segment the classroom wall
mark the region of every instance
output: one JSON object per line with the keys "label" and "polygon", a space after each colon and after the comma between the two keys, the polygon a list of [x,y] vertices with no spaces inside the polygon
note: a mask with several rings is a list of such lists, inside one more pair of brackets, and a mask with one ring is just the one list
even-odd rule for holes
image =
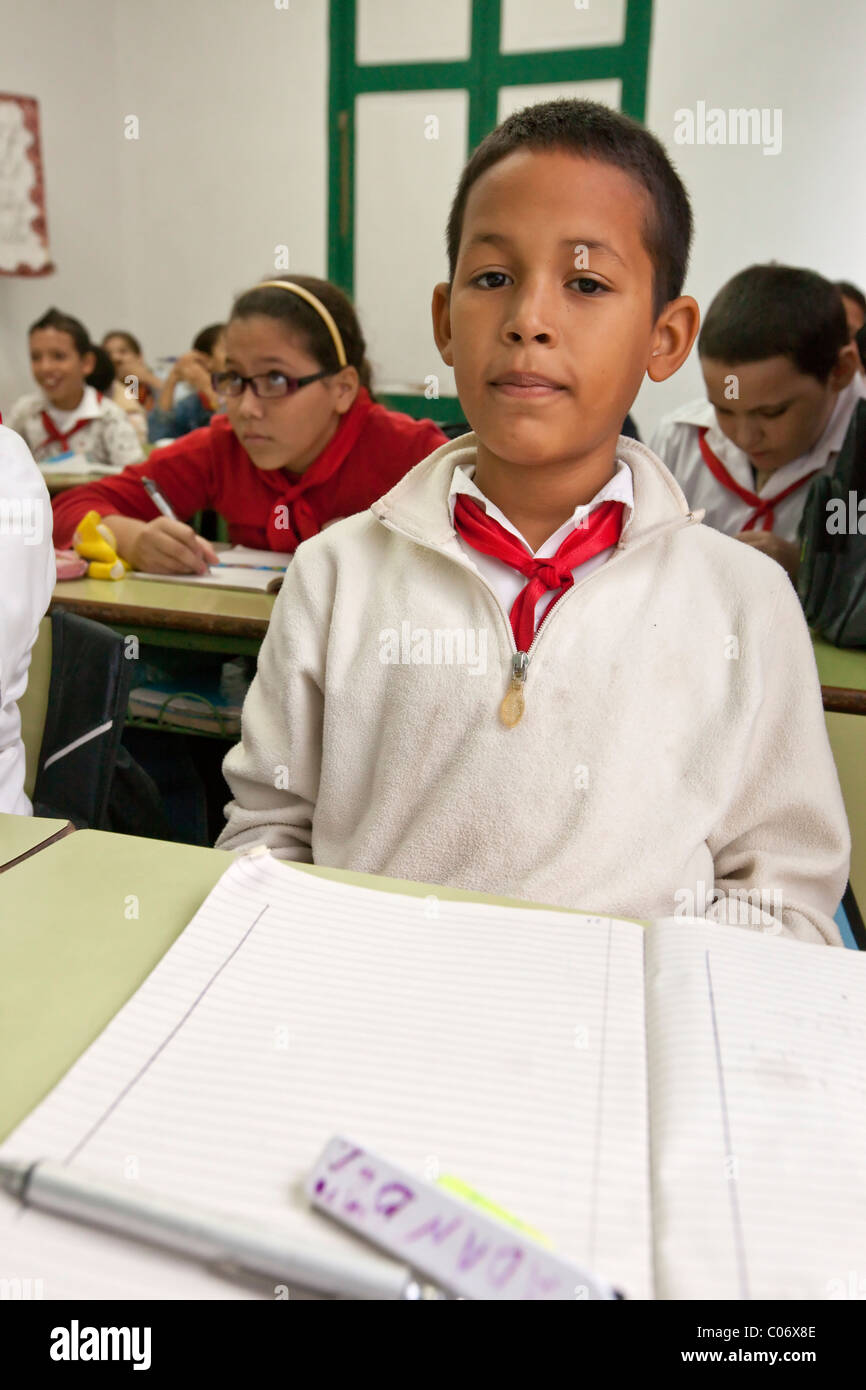
{"label": "classroom wall", "polygon": [[[646,124],[665,141],[691,195],[696,223],[696,238],[687,288],[705,310],[719,286],[745,265],[771,259],[812,268],[831,279],[850,279],[866,288],[866,181],[863,174],[866,127],[862,58],[866,48],[866,6],[851,0],[753,0],[655,0]],[[674,113],[681,108],[695,109],[698,99],[716,107],[781,108],[782,152],[771,156],[752,146],[675,145],[673,141]],[[664,412],[704,392],[695,351],[680,372],[664,385],[645,384],[634,407],[644,438]]]}
{"label": "classroom wall", "polygon": [[[58,274],[38,279],[0,279],[0,411],[32,385],[26,355],[26,327],[52,302],[80,315],[97,339],[110,327],[128,326],[142,339],[149,361],[186,349],[198,328],[227,315],[232,295],[274,268],[274,245],[288,245],[290,268],[319,275],[326,271],[326,147],[328,6],[325,0],[292,0],[289,10],[243,0],[62,0],[0,0],[0,89],[36,97],[40,100],[49,236]],[[129,114],[139,117],[139,140],[124,138],[124,121]]]}
{"label": "classroom wall", "polygon": [[[0,280],[0,410],[30,385],[24,336],[27,324],[52,301],[81,314],[95,335],[124,321],[141,335],[150,358],[183,350],[198,327],[225,314],[231,295],[273,266],[274,245],[288,244],[291,269],[322,274],[327,266],[327,0],[292,0],[287,11],[266,0],[141,0],[31,0],[0,0],[0,89],[37,96],[41,102],[49,229],[58,274],[39,280]],[[866,127],[859,56],[866,50],[866,7],[842,0],[727,0],[655,0],[647,117],[649,126],[667,142],[692,195],[698,232],[688,287],[705,307],[724,280],[747,263],[772,257],[814,267],[831,277],[866,282],[866,247],[862,241],[866,196],[861,170]],[[750,146],[678,146],[673,143],[674,113],[701,100],[710,105],[782,108],[782,150],[776,157]],[[634,411],[645,437],[664,411],[702,391],[698,364],[692,359],[669,384],[643,387]],[[123,120],[130,113],[140,118],[140,140],[124,140]]]}
{"label": "classroom wall", "polygon": [[116,314],[127,314],[121,240],[113,231],[119,217],[117,141],[105,112],[115,104],[114,0],[34,0],[26,5],[19,0],[0,0],[0,91],[37,97],[40,103],[42,152],[46,176],[47,225],[57,274],[35,278],[0,276],[0,413],[5,413],[22,390],[33,389],[27,361],[25,332],[28,325],[54,302],[97,326]]}

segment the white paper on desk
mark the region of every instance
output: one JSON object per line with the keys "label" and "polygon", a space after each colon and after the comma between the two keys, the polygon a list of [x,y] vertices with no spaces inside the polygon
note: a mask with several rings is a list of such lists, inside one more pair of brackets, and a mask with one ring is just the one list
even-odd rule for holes
{"label": "white paper on desk", "polygon": [[95,463],[80,454],[75,456],[44,460],[39,463],[40,469],[43,473],[44,477],[49,478],[56,475],[85,476],[99,477],[118,474],[122,471],[122,467]]}
{"label": "white paper on desk", "polygon": [[264,566],[271,569],[285,571],[292,558],[291,552],[281,552],[265,549],[256,549],[239,545],[235,545],[227,549],[218,552],[220,566],[239,567],[251,567]]}
{"label": "white paper on desk", "polygon": [[135,571],[132,577],[146,580],[188,584],[205,587],[250,590],[264,592],[274,592],[279,588],[282,581],[282,574],[272,569],[261,570],[239,567],[232,567],[221,565],[211,567],[209,573],[204,575],[182,574],[167,574],[151,572]]}
{"label": "white paper on desk", "polygon": [[866,955],[781,939],[743,928],[667,920],[653,923],[647,933],[646,967],[648,1072],[651,1116],[656,1295],[660,1298],[812,1300],[866,1296]]}
{"label": "white paper on desk", "polygon": [[[356,1240],[308,1208],[301,1186],[329,1137],[345,1130],[412,1172],[453,1174],[551,1238],[555,1247],[640,1298],[651,1294],[642,927],[575,915],[380,893],[316,877],[266,856],[235,859],[196,916],[138,991],[48,1097],[4,1143],[4,1155],[51,1157],[207,1207],[249,1216],[337,1250]],[[245,1295],[241,1288],[176,1257],[0,1200],[0,1277],[42,1278],[46,1298],[220,1298]]]}

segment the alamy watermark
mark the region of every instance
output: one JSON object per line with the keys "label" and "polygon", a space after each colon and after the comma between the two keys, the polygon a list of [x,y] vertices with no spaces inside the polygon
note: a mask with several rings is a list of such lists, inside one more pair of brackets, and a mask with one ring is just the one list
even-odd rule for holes
{"label": "alamy watermark", "polygon": [[779,888],[744,888],[734,887],[726,891],[720,891],[698,879],[695,890],[686,887],[673,893],[676,906],[673,916],[677,918],[705,918],[709,909],[721,905],[720,910],[713,912],[712,920],[726,925],[759,927],[772,936],[782,931],[783,894]]}
{"label": "alamy watermark", "polygon": [[45,533],[43,503],[41,499],[29,497],[0,497],[0,536],[10,535],[22,537],[24,545],[40,545]]}
{"label": "alamy watermark", "polygon": [[761,146],[763,155],[779,155],[782,147],[782,112],[780,108],[734,108],[726,110],[718,107],[708,107],[706,101],[698,100],[694,109],[681,107],[674,112],[674,142],[681,145],[750,145]]}
{"label": "alamy watermark", "polygon": [[383,628],[379,634],[379,659],[382,664],[423,665],[466,665],[471,675],[485,675],[487,670],[487,628],[413,628],[409,620],[403,620],[398,628]]}

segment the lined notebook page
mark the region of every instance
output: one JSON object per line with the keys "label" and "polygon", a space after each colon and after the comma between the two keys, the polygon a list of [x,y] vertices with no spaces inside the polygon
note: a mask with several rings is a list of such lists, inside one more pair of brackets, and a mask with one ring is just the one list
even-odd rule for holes
{"label": "lined notebook page", "polygon": [[657,1296],[671,1298],[766,1299],[839,1297],[853,1270],[866,1279],[866,957],[844,950],[780,940],[736,927],[712,927],[671,922],[653,925],[647,935],[647,1015]]}
{"label": "lined notebook page", "polygon": [[[566,914],[382,894],[304,874],[266,856],[238,857],[150,977],[57,1087],[6,1141],[2,1153],[55,1158],[209,1207],[249,1216],[333,1248],[352,1238],[307,1208],[299,1187],[329,1137],[341,1131],[418,1174],[453,1173],[549,1237],[560,1252],[582,1261],[638,1298],[651,1295],[651,1257],[643,1002],[643,928]],[[219,1298],[242,1296],[241,1288],[176,1257],[19,1208],[3,1197],[0,1206],[0,1276],[43,1279],[46,1297]]]}

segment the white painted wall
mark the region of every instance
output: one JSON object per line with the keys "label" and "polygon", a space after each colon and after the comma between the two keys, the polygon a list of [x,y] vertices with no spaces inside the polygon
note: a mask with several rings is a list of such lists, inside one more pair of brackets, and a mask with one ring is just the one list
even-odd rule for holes
{"label": "white painted wall", "polygon": [[[830,279],[849,279],[866,289],[866,182],[863,163],[866,146],[866,105],[863,98],[863,55],[866,50],[866,7],[855,0],[696,0],[655,0],[646,124],[665,142],[693,201],[696,235],[687,289],[705,310],[724,281],[749,264],[769,260],[810,267]],[[772,157],[751,146],[688,146],[673,144],[675,110],[695,107],[698,99],[716,107],[779,107],[782,112],[782,152]],[[645,439],[663,412],[705,392],[695,351],[677,375],[662,385],[645,383],[633,410]]]}
{"label": "white painted wall", "polygon": [[[49,231],[57,275],[32,280],[0,278],[0,410],[29,385],[25,327],[52,302],[82,316],[96,337],[111,326],[127,325],[141,336],[150,358],[183,350],[200,325],[225,315],[232,295],[272,267],[274,245],[288,244],[292,269],[321,275],[326,265],[328,0],[291,0],[288,11],[264,0],[0,0],[0,89],[38,97],[41,106]],[[866,187],[861,174],[866,125],[860,57],[866,49],[866,7],[849,0],[676,0],[655,0],[647,120],[666,142],[692,194],[698,230],[688,288],[705,307],[724,280],[746,264],[769,258],[812,266],[830,277],[866,282]],[[719,106],[781,107],[783,115],[783,151],[773,158],[752,147],[675,146],[673,113],[700,100]],[[669,384],[643,388],[634,411],[645,437],[664,411],[702,391],[698,365],[693,359]],[[140,141],[123,139],[123,118],[133,113],[141,120]],[[429,342],[427,321],[417,331]]]}
{"label": "white painted wall", "polygon": [[128,312],[123,281],[120,242],[114,230],[118,217],[116,147],[105,111],[114,104],[115,47],[113,29],[114,0],[0,0],[0,91],[39,98],[48,231],[56,273],[45,277],[0,277],[0,413],[5,413],[23,390],[33,389],[27,357],[26,328],[53,303],[82,318],[94,334],[105,319]]}
{"label": "white painted wall", "polygon": [[[274,245],[288,245],[291,269],[321,275],[327,267],[327,0],[291,0],[289,10],[277,10],[272,0],[49,0],[0,0],[0,90],[35,96],[40,101],[49,238],[58,274],[29,280],[0,277],[0,411],[31,385],[26,348],[26,327],[52,302],[82,318],[96,340],[110,327],[130,327],[142,340],[149,360],[183,351],[199,327],[226,316],[232,296],[274,268]],[[139,117],[140,140],[124,139],[124,117]]]}

